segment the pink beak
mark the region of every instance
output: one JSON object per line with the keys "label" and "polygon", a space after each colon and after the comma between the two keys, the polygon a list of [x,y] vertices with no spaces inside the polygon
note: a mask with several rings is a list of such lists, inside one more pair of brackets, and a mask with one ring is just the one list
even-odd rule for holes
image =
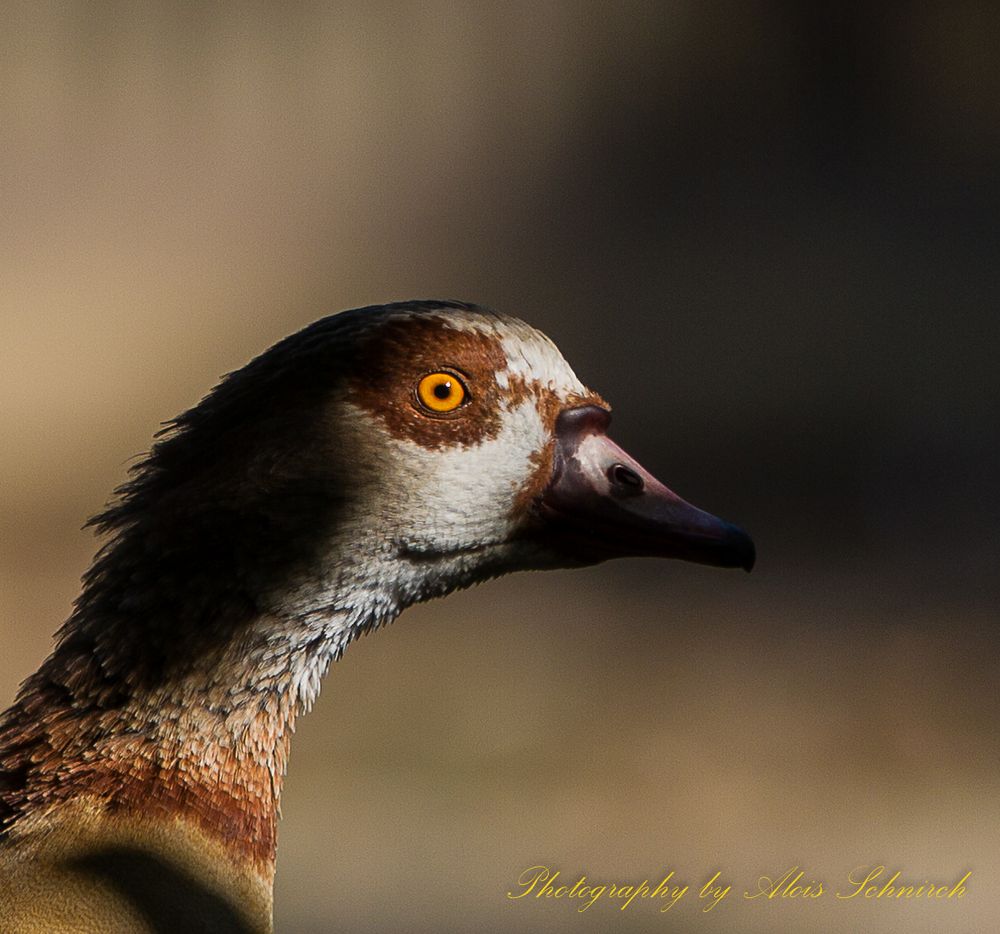
{"label": "pink beak", "polygon": [[562,411],[556,422],[556,452],[552,478],[537,507],[543,522],[542,537],[552,548],[578,563],[591,564],[615,557],[636,556],[668,557],[724,567],[741,567],[750,572],[755,560],[755,547],[747,532],[689,504],[656,479],[606,435],[611,415],[600,406],[588,405]]}

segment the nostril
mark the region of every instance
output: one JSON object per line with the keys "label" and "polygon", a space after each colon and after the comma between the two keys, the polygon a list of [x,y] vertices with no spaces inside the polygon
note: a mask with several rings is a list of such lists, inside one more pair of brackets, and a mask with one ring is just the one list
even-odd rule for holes
{"label": "nostril", "polygon": [[631,491],[638,492],[644,488],[644,482],[642,478],[635,470],[621,463],[615,463],[606,472],[611,483],[615,485]]}

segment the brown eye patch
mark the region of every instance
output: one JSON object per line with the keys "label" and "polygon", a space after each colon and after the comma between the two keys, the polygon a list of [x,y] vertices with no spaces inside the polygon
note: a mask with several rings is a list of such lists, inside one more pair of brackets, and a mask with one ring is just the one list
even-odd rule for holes
{"label": "brown eye patch", "polygon": [[[497,337],[477,331],[458,330],[449,326],[443,317],[422,316],[393,319],[378,328],[363,343],[346,379],[349,398],[358,406],[380,420],[392,436],[433,449],[454,445],[471,446],[498,435],[501,426],[502,396],[495,374],[507,367],[507,358]],[[418,389],[427,375],[450,374],[461,381],[464,394],[460,404],[461,418],[433,417],[436,384],[426,386],[431,395],[422,405]]]}

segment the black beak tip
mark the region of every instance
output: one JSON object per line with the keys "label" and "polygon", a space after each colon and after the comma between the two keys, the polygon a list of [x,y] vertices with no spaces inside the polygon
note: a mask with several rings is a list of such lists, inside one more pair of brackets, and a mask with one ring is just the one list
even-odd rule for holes
{"label": "black beak tip", "polygon": [[756,551],[754,543],[748,533],[738,526],[731,526],[730,534],[733,550],[737,560],[736,564],[747,572],[751,572],[755,564],[756,558]]}

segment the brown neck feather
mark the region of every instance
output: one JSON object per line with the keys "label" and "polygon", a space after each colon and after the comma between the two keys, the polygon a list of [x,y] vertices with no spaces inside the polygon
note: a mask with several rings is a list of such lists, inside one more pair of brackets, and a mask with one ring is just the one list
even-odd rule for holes
{"label": "brown neck feather", "polygon": [[196,823],[206,835],[218,839],[235,858],[251,862],[260,874],[270,877],[273,872],[279,799],[296,705],[288,679],[263,676],[259,670],[240,670],[251,665],[243,648],[213,651],[173,680],[149,685],[111,684],[97,657],[75,652],[72,637],[64,642],[22,689],[17,701],[0,719],[0,838],[14,834],[22,818],[57,814],[60,804],[79,798],[89,799],[104,813],[181,818]]}

